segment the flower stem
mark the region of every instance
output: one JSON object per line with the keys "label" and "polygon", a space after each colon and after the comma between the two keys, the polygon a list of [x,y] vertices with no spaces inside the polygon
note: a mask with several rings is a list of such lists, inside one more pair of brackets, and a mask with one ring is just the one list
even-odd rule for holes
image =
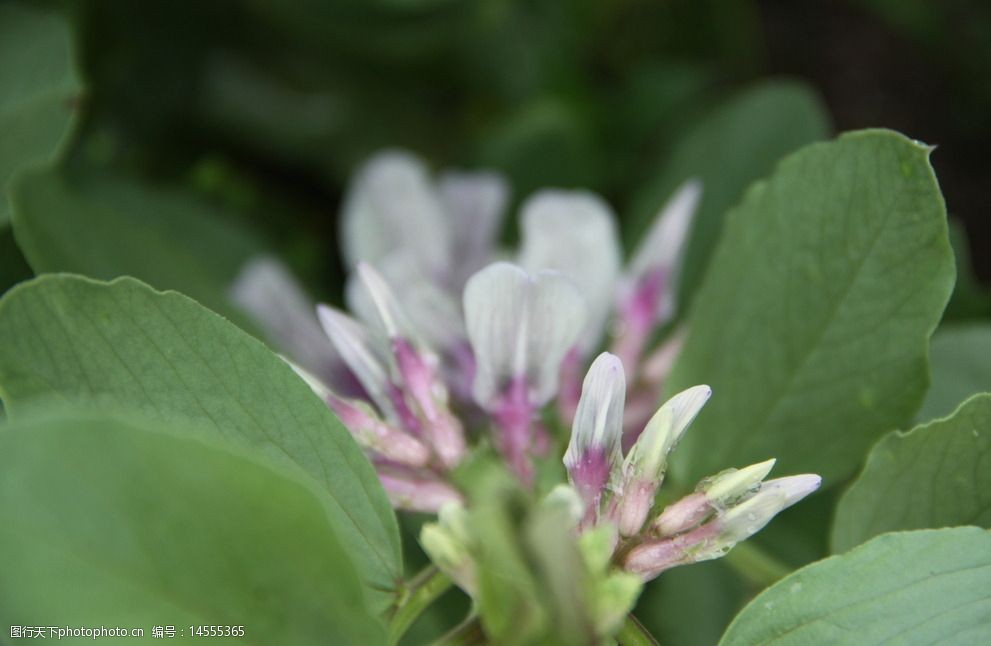
{"label": "flower stem", "polygon": [[447,633],[434,642],[431,646],[471,646],[487,643],[481,624],[477,616],[472,612],[464,621],[453,628]]}
{"label": "flower stem", "polygon": [[389,613],[389,644],[396,644],[424,610],[447,590],[452,584],[451,580],[437,568],[431,565],[425,568],[411,579]]}
{"label": "flower stem", "polygon": [[629,614],[621,627],[619,632],[616,636],[616,640],[620,646],[658,646],[658,642],[636,618],[631,614]]}
{"label": "flower stem", "polygon": [[769,586],[790,573],[792,569],[760,548],[754,542],[744,542],[735,546],[724,558],[725,562],[751,583],[761,588]]}

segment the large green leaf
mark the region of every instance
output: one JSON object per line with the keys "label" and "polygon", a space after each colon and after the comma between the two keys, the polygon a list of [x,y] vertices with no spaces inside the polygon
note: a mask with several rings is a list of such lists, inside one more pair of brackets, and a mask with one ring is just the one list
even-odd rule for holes
{"label": "large green leaf", "polygon": [[719,644],[723,646],[763,644],[847,644],[861,646],[884,643],[911,644],[982,644],[991,640],[991,532],[975,527],[897,533],[880,536],[847,554],[828,558],[799,570],[760,594],[736,617]]}
{"label": "large green leaf", "polygon": [[699,122],[675,146],[670,155],[634,199],[631,208],[632,225],[628,230],[630,242],[639,239],[661,207],[679,185],[691,177],[702,179],[704,191],[682,267],[681,302],[688,304],[698,287],[720,234],[726,212],[740,200],[747,186],[769,173],[781,158],[806,144],[826,138],[829,130],[827,114],[815,92],[805,84],[789,81],[770,81],[756,85],[739,93]]}
{"label": "large green leaf", "polygon": [[918,427],[907,433],[893,432],[884,437],[871,451],[862,474],[841,499],[837,509],[832,538],[834,552],[842,552],[876,535],[890,531],[965,525],[991,527],[991,395],[983,394],[971,398],[950,417]]}
{"label": "large green leaf", "polygon": [[983,324],[942,326],[933,337],[931,347],[932,384],[918,416],[919,421],[926,421],[951,414],[967,397],[980,392],[991,392],[991,325]]}
{"label": "large green leaf", "polygon": [[35,272],[71,272],[106,280],[125,275],[134,276],[160,289],[178,289],[212,309],[240,323],[244,315],[232,305],[228,297],[229,287],[238,271],[246,260],[259,252],[260,244],[246,230],[191,194],[175,189],[159,188],[124,178],[86,173],[69,174],[60,170],[43,170],[21,176],[14,184],[11,197],[14,210],[13,223],[17,242]]}
{"label": "large green leaf", "polygon": [[714,396],[685,438],[672,465],[683,485],[725,468],[777,457],[780,472],[812,471],[824,475],[826,486],[853,472],[879,434],[906,423],[918,408],[928,383],[927,343],[952,289],[954,270],[942,197],[928,161],[929,148],[891,131],[872,130],[850,133],[833,142],[812,145],[786,158],[769,179],[753,185],[740,205],[729,215],[725,232],[689,319],[689,336],[668,383],[670,393],[701,382],[712,385]]}
{"label": "large green leaf", "polygon": [[59,16],[13,3],[0,4],[0,192],[0,228],[8,222],[10,212],[6,194],[11,177],[18,168],[47,161],[56,154],[73,121],[74,104],[80,86],[72,64],[71,43],[68,24]]}
{"label": "large green leaf", "polygon": [[190,625],[244,626],[244,638],[220,641],[257,644],[385,643],[383,626],[367,609],[357,573],[329,524],[321,501],[306,487],[256,461],[214,445],[170,434],[166,425],[121,418],[67,415],[23,420],[0,428],[0,571],[0,605],[3,609],[0,629],[9,636],[11,623],[21,626],[118,626],[145,628],[145,643],[153,643],[151,626],[171,625],[188,634]]}
{"label": "large green leaf", "polygon": [[178,292],[158,292],[130,277],[105,283],[68,275],[47,275],[17,286],[0,299],[0,338],[17,341],[0,344],[0,394],[12,419],[37,401],[52,398],[89,402],[102,408],[138,407],[174,425],[196,424],[197,430],[248,448],[290,466],[296,465],[318,481],[324,493],[334,528],[377,596],[373,600],[381,606],[402,572],[397,522],[371,465],[343,426],[288,366],[261,343]]}

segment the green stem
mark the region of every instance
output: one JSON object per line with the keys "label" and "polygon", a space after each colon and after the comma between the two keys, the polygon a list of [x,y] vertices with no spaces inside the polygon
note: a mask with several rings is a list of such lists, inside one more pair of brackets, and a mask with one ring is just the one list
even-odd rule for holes
{"label": "green stem", "polygon": [[389,614],[389,638],[390,644],[396,644],[424,610],[447,590],[452,584],[451,580],[433,565],[427,567],[411,579]]}
{"label": "green stem", "polygon": [[474,614],[470,614],[463,622],[453,628],[447,633],[433,643],[432,646],[472,646],[486,643],[486,639],[479,620]]}
{"label": "green stem", "polygon": [[619,632],[616,636],[616,640],[620,646],[658,646],[658,642],[636,618],[631,614],[629,614],[621,627]]}
{"label": "green stem", "polygon": [[751,583],[761,588],[769,586],[790,573],[792,569],[763,550],[752,542],[744,542],[737,545],[724,557],[724,561]]}

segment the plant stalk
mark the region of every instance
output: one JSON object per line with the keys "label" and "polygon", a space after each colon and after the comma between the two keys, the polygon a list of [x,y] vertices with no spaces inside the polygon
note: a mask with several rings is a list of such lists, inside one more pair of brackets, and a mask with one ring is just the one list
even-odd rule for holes
{"label": "plant stalk", "polygon": [[410,580],[402,592],[388,615],[389,621],[389,643],[394,645],[398,642],[423,611],[453,585],[451,580],[437,568],[432,565],[425,568]]}
{"label": "plant stalk", "polygon": [[630,613],[625,620],[619,632],[616,636],[617,643],[621,646],[658,646],[658,642],[640,622]]}

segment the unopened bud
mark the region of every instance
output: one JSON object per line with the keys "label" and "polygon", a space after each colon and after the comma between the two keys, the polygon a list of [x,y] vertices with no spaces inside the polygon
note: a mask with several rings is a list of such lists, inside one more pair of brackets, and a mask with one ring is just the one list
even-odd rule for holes
{"label": "unopened bud", "polygon": [[379,479],[394,508],[410,511],[436,513],[447,503],[463,503],[463,496],[449,483],[424,474],[403,470],[380,467],[378,471]]}
{"label": "unopened bud", "polygon": [[430,461],[430,450],[420,441],[408,434],[395,428],[381,420],[367,403],[357,400],[348,400],[329,394],[326,401],[344,425],[361,445],[392,461],[413,467],[423,467]]}
{"label": "unopened bud", "polygon": [[438,522],[425,524],[421,530],[420,537],[421,545],[434,564],[454,581],[457,585],[470,594],[474,594],[476,578],[474,562],[469,551],[470,536],[466,509],[461,504],[455,503],[448,503],[441,508]]}
{"label": "unopened bud", "polygon": [[670,537],[687,531],[697,526],[709,517],[713,511],[705,494],[696,492],[680,499],[665,508],[652,525],[652,531],[662,537]]}
{"label": "unopened bud", "polygon": [[698,490],[703,492],[712,506],[718,510],[726,509],[759,490],[760,484],[774,466],[776,459],[771,459],[766,461],[748,466],[741,469],[731,469],[723,472],[705,482]]}
{"label": "unopened bud", "polygon": [[665,473],[667,456],[674,447],[711,395],[711,389],[705,385],[699,385],[679,393],[666,402],[652,417],[643,432],[630,450],[624,462],[624,471],[628,480],[636,478],[656,480],[659,486]]}
{"label": "unopened bud", "polygon": [[618,517],[618,526],[620,534],[625,537],[633,536],[639,533],[654,503],[654,498],[657,488],[657,480],[638,479],[625,485],[618,503],[617,513]]}
{"label": "unopened bud", "polygon": [[582,496],[590,513],[596,513],[603,490],[615,471],[619,470],[621,455],[620,447],[625,393],[625,377],[622,365],[617,357],[608,353],[602,353],[594,361],[585,378],[568,448],[563,460],[572,483]]}
{"label": "unopened bud", "polygon": [[547,495],[542,502],[544,506],[555,509],[561,509],[565,510],[567,517],[577,524],[584,517],[585,507],[583,500],[576,490],[572,486],[565,484],[559,484],[552,489]]}
{"label": "unopened bud", "polygon": [[746,539],[764,527],[777,513],[794,504],[817,489],[821,483],[821,477],[814,474],[806,474],[779,478],[765,482],[754,496],[727,510],[718,520],[721,530],[721,539],[731,545]]}

